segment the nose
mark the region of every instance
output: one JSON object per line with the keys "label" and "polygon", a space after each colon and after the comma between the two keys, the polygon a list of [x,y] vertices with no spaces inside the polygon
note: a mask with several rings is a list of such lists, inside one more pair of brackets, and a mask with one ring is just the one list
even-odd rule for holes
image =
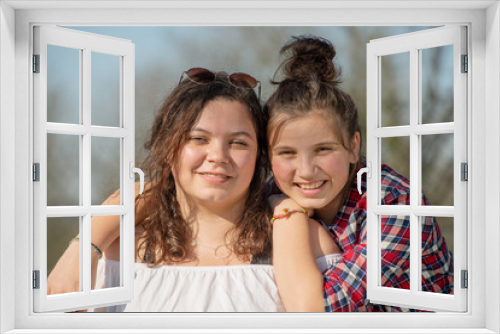
{"label": "nose", "polygon": [[315,170],[315,165],[313,160],[310,156],[302,155],[298,157],[297,162],[297,175],[305,179],[307,179],[313,176],[314,176]]}
{"label": "nose", "polygon": [[222,143],[214,141],[215,142],[210,143],[209,148],[208,146],[207,159],[208,161],[214,163],[219,163],[224,164],[229,162],[228,148]]}

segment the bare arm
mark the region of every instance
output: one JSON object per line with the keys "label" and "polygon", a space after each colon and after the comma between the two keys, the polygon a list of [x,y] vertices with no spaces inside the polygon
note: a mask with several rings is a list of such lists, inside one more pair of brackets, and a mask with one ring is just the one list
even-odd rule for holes
{"label": "bare arm", "polygon": [[[287,218],[276,220],[273,227],[273,262],[278,288],[286,310],[290,312],[325,312],[323,294],[323,276],[318,267],[314,258],[338,252],[338,247],[325,229],[317,222],[300,213],[294,213]],[[293,209],[299,208],[295,202],[290,199],[282,199],[275,207],[275,214],[281,214],[284,208]]]}
{"label": "bare arm", "polygon": [[[58,294],[79,291],[79,242],[73,242],[66,250],[56,264],[48,278],[47,287],[47,294]],[[104,257],[117,260],[119,259],[119,246],[120,216],[93,216],[91,223],[91,242],[104,252]],[[91,259],[91,287],[95,287],[97,268],[99,257],[97,253],[92,252]],[[120,194],[118,190],[103,202],[103,205],[120,205]],[[138,195],[139,186],[136,183],[136,198]],[[136,224],[140,219],[136,219]]]}

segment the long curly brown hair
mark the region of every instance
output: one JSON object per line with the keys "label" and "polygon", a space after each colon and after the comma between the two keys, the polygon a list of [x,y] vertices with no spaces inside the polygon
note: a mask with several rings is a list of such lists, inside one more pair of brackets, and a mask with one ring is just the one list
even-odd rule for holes
{"label": "long curly brown hair", "polygon": [[[144,260],[154,266],[164,263],[178,263],[186,259],[193,239],[193,231],[182,214],[176,194],[176,188],[172,170],[180,149],[187,140],[187,135],[196,122],[205,105],[210,101],[221,98],[231,101],[238,101],[247,106],[257,135],[258,149],[254,175],[248,188],[248,192],[243,213],[230,232],[234,236],[230,241],[230,247],[237,256],[246,259],[267,249],[270,244],[269,212],[265,182],[270,172],[267,150],[267,135],[266,131],[268,116],[263,110],[255,93],[252,89],[237,87],[227,81],[227,75],[220,71],[213,82],[200,84],[187,79],[179,83],[165,100],[156,115],[149,140],[144,144],[149,153],[141,166],[150,179],[150,185],[144,194],[141,211],[146,213],[138,215],[138,225],[145,229],[138,249],[145,249]],[[139,202],[138,196],[136,207]]]}
{"label": "long curly brown hair", "polygon": [[[272,147],[276,141],[283,126],[290,120],[307,115],[313,112],[321,112],[332,121],[333,131],[340,134],[339,139],[343,147],[351,152],[350,142],[357,132],[361,135],[358,110],[351,96],[339,87],[340,79],[340,69],[333,61],[337,53],[331,42],[321,37],[309,36],[294,37],[286,44],[282,48],[280,52],[288,56],[275,72],[282,70],[284,77],[280,82],[273,79],[272,83],[278,85],[277,89],[265,104],[264,109],[270,116],[268,127],[269,145]],[[348,180],[341,193],[343,198],[340,205],[347,196],[357,171],[364,160],[359,151],[354,152],[359,158],[356,164],[351,164]]]}

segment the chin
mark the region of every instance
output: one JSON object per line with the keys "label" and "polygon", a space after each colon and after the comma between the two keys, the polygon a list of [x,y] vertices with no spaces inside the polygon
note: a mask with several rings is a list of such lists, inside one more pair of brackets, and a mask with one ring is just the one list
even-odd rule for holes
{"label": "chin", "polygon": [[320,209],[326,206],[329,202],[325,200],[319,199],[318,200],[312,199],[298,199],[300,200],[295,200],[300,206],[306,209],[313,209],[315,210]]}
{"label": "chin", "polygon": [[202,201],[207,202],[215,202],[223,200],[226,198],[226,194],[213,192],[207,192],[205,193],[198,193],[196,197],[197,198]]}

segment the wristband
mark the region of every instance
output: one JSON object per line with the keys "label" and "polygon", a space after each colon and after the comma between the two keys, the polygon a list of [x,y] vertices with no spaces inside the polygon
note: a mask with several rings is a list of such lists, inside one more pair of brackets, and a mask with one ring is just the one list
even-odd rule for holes
{"label": "wristband", "polygon": [[303,213],[307,215],[305,216],[309,216],[309,215],[308,211],[304,209],[296,210],[291,210],[287,208],[284,208],[283,210],[283,214],[275,215],[274,214],[270,221],[270,224],[273,225],[275,220],[280,219],[286,218],[295,213]]}
{"label": "wristband", "polygon": [[[91,243],[91,248],[94,252],[98,254],[99,258],[103,257],[101,256],[103,255],[101,250],[93,243]],[[76,238],[71,239],[69,243],[70,246],[73,242],[74,242],[78,241],[78,243],[80,239],[78,237],[74,237]]]}

